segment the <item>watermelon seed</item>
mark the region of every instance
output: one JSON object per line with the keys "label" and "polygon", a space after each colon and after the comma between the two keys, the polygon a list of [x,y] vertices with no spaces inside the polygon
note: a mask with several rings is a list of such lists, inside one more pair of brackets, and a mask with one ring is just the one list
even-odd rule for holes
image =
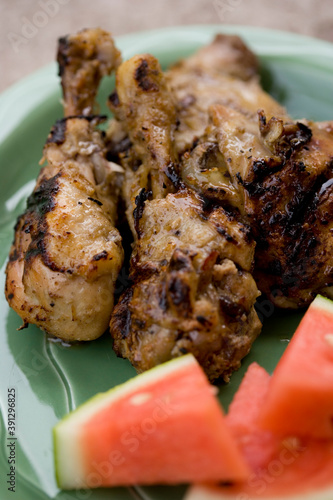
{"label": "watermelon seed", "polygon": [[130,404],[137,406],[138,406],[145,403],[146,402],[152,397],[151,393],[141,393],[135,395],[129,400]]}
{"label": "watermelon seed", "polygon": [[288,448],[293,448],[291,449],[297,450],[301,448],[301,442],[299,438],[294,436],[290,436],[290,437],[285,438],[282,442],[283,445]]}
{"label": "watermelon seed", "polygon": [[330,333],[325,335],[325,339],[330,346],[333,347],[333,333]]}
{"label": "watermelon seed", "polygon": [[210,389],[212,394],[215,396],[217,396],[219,392],[219,391],[218,387],[212,385]]}

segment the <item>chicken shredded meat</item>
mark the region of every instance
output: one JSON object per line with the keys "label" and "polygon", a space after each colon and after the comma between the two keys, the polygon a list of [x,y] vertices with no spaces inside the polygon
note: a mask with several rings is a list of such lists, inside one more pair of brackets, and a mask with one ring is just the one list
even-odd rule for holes
{"label": "chicken shredded meat", "polygon": [[98,29],[84,31],[60,40],[58,57],[64,93],[65,118],[55,123],[44,148],[44,159],[48,164],[41,169],[34,191],[28,200],[26,212],[19,217],[15,229],[15,238],[12,246],[6,271],[6,296],[10,305],[22,318],[25,326],[32,322],[50,334],[68,341],[96,339],[107,329],[113,306],[114,285],[123,261],[123,253],[120,234],[115,227],[121,168],[108,162],[106,158],[106,149],[101,133],[96,127],[101,119],[97,116],[91,115],[98,84],[102,76],[107,74],[119,64],[120,56],[109,34]]}

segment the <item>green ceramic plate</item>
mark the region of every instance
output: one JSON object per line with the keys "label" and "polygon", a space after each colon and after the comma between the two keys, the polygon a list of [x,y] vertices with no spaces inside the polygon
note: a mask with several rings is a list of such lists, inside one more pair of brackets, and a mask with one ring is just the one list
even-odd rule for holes
{"label": "green ceramic plate", "polygon": [[[0,499],[6,500],[15,496],[8,490],[9,454],[7,435],[7,389],[16,388],[16,431],[15,452],[16,498],[28,500],[45,500],[50,498],[60,500],[88,499],[93,500],[124,500],[132,498],[151,500],[182,500],[186,487],[169,488],[163,487],[97,490],[93,491],[61,492],[57,487],[54,478],[51,428],[62,416],[93,395],[135,376],[134,370],[127,361],[115,357],[108,334],[96,341],[83,345],[68,347],[50,340],[40,331],[31,325],[28,330],[16,331],[22,321],[8,306],[1,293],[0,336],[1,361],[0,366],[1,440],[0,463]],[[183,27],[140,33],[119,38],[117,43],[125,59],[139,52],[151,52],[158,57],[164,67],[182,57],[189,55],[201,45],[209,42],[215,33],[221,31],[240,34],[260,57],[262,64],[262,76],[264,87],[286,106],[292,116],[320,120],[333,119],[333,46],[325,42],[281,32],[237,27],[201,26],[197,27]],[[2,180],[0,186],[0,230],[1,288],[4,288],[4,270],[16,216],[24,210],[26,196],[30,193],[39,170],[38,162],[48,131],[56,119],[62,116],[60,101],[60,88],[55,64],[51,64],[23,80],[0,96],[0,167]],[[285,348],[301,317],[301,313],[275,312],[269,303],[263,303],[262,307],[264,319],[264,328],[261,336],[244,362],[241,370],[233,376],[230,384],[220,388],[220,399],[227,406],[249,363],[255,359],[271,372]],[[103,81],[100,97],[102,112],[106,111],[104,103],[112,88],[113,79]]]}

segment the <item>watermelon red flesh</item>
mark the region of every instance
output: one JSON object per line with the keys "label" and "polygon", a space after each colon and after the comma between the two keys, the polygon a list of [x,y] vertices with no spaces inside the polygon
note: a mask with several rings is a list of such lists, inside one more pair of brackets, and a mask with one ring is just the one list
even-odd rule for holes
{"label": "watermelon red flesh", "polygon": [[225,423],[223,412],[212,392],[212,387],[193,356],[188,355],[159,366],[90,401],[64,419],[55,429],[55,449],[58,483],[64,489],[87,487],[141,484],[170,483],[201,481],[241,481],[248,477],[249,471]]}
{"label": "watermelon red flesh", "polygon": [[224,487],[196,485],[189,490],[185,500],[288,500],[333,500],[333,440],[324,440],[291,438],[283,440],[279,436],[263,430],[258,427],[258,418],[269,391],[270,377],[261,367],[254,362],[249,368],[230,406],[226,421],[233,433],[248,463],[253,471],[248,480],[242,484]]}
{"label": "watermelon red flesh", "polygon": [[[324,469],[322,474],[319,470],[317,476],[309,488],[309,479],[305,472],[301,469],[301,462],[298,470],[291,469],[289,475],[290,483],[286,484],[284,477],[279,475],[271,476],[264,471],[263,476],[259,478],[251,477],[251,484],[247,483],[246,484],[232,487],[222,487],[210,485],[194,485],[188,490],[184,500],[332,500],[333,496],[332,475],[330,486],[324,487],[319,486],[324,484],[328,485],[329,481],[329,474],[332,474],[332,470]],[[304,479],[308,486],[301,486]],[[279,483],[282,477],[282,484]]]}
{"label": "watermelon red flesh", "polygon": [[333,440],[322,441],[313,439],[305,444],[298,452],[277,454],[265,467],[252,474],[244,484],[232,486],[206,486],[202,485],[191,488],[184,500],[288,500],[332,500],[333,496]]}
{"label": "watermelon red flesh", "polygon": [[308,309],[284,354],[280,360],[273,375],[270,389],[262,409],[260,424],[263,428],[285,436],[294,434],[319,438],[333,438],[333,302],[328,299],[318,296]]}
{"label": "watermelon red flesh", "polygon": [[233,430],[236,435],[243,434],[248,434],[252,432],[254,428],[257,428],[258,417],[262,406],[267,395],[269,386],[271,379],[270,375],[265,370],[254,361],[249,367],[230,405],[226,420],[229,427]]}
{"label": "watermelon red flesh", "polygon": [[267,396],[271,379],[270,375],[261,367],[256,363],[252,363],[249,367],[229,407],[229,411],[226,417],[226,422],[251,469],[254,471],[266,466],[275,454],[279,451],[281,444],[280,439],[270,432],[258,428],[258,418],[265,399]]}

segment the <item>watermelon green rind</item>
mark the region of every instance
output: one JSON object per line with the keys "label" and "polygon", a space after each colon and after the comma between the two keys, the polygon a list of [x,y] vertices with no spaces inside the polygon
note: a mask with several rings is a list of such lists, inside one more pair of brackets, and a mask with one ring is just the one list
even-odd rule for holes
{"label": "watermelon green rind", "polygon": [[[106,393],[102,393],[96,395],[91,399],[75,410],[64,417],[53,429],[53,443],[55,466],[55,475],[58,487],[62,488],[66,481],[63,474],[63,470],[66,470],[63,464],[68,462],[67,470],[69,474],[78,475],[78,471],[81,461],[81,457],[76,448],[72,446],[66,450],[66,455],[61,457],[62,453],[63,445],[62,447],[63,434],[66,429],[71,430],[70,425],[74,418],[81,415],[83,416],[85,410],[87,410],[87,417],[88,419],[89,409],[99,402],[104,402]],[[78,485],[83,479],[83,464],[81,464],[82,472],[81,478],[78,478]],[[73,440],[74,432],[70,432],[71,441]],[[107,392],[108,394],[116,390],[116,387]],[[74,464],[75,468],[75,471],[71,469]],[[102,407],[99,404],[98,407]]]}
{"label": "watermelon green rind", "polygon": [[188,490],[184,500],[333,500],[333,487],[319,491],[286,496],[287,495],[279,496],[267,496],[259,495],[261,496],[252,495],[247,492],[239,490],[237,492],[229,493],[225,492],[222,488],[197,485],[194,485]]}
{"label": "watermelon green rind", "polygon": [[[55,472],[57,483],[60,488],[73,488],[73,482],[81,488],[85,481],[85,473],[79,443],[78,429],[96,414],[116,400],[124,398],[137,390],[166,377],[169,373],[173,373],[177,370],[181,370],[197,362],[191,354],[174,359],[145,372],[139,376],[129,380],[120,386],[115,387],[104,393],[98,394],[66,416],[53,428],[53,437],[55,464]],[[71,446],[67,446],[70,439]]]}
{"label": "watermelon green rind", "polygon": [[321,308],[333,314],[333,302],[331,299],[324,297],[320,295],[317,295],[314,302],[311,304],[314,305],[319,309]]}

